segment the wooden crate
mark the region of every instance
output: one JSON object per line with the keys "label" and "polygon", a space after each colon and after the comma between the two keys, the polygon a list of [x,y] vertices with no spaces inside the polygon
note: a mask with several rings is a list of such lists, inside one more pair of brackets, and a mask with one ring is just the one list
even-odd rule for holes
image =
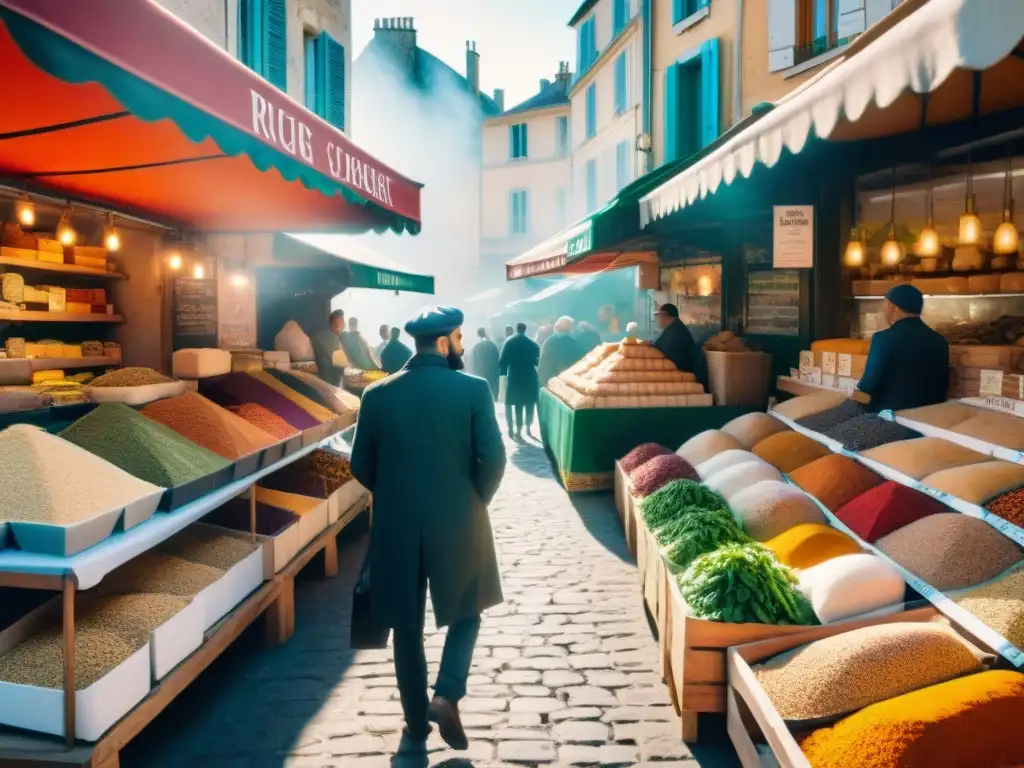
{"label": "wooden crate", "polygon": [[627,474],[622,468],[618,460],[616,461],[614,476],[614,495],[616,507],[623,524],[627,547],[630,554],[636,555],[637,549],[637,505],[638,501],[630,492],[630,482]]}
{"label": "wooden crate", "polygon": [[728,685],[727,690],[727,730],[743,768],[761,768],[764,764],[755,745],[753,734],[760,733],[772,752],[779,768],[810,768],[810,765],[787,726],[757,681],[750,665],[809,642],[832,636],[858,627],[899,622],[929,622],[940,614],[933,606],[853,622],[846,622],[811,628],[804,632],[745,644],[727,650]]}

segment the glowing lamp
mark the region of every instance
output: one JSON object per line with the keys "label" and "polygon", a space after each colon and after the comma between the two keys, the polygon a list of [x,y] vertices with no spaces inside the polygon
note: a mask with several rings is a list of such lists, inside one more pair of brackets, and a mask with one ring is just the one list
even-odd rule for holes
{"label": "glowing lamp", "polygon": [[28,228],[34,227],[36,220],[36,216],[34,202],[26,195],[16,202],[15,211],[17,222],[23,227]]}

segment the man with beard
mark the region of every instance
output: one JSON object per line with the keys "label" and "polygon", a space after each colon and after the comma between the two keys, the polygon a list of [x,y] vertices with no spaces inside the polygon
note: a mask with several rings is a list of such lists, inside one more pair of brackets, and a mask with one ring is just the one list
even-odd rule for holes
{"label": "man with beard", "polygon": [[[404,328],[415,340],[416,354],[400,372],[365,389],[351,458],[352,474],[374,494],[374,513],[368,554],[372,609],[379,622],[393,629],[396,677],[406,723],[405,738],[420,743],[428,737],[431,721],[438,724],[442,738],[454,749],[465,750],[468,744],[457,706],[464,696],[482,611],[504,601],[487,507],[502,482],[506,457],[488,383],[463,373],[462,311],[448,307],[435,307],[410,320]],[[432,701],[427,696],[428,679],[423,637],[426,592],[429,588],[437,626],[448,629]]]}

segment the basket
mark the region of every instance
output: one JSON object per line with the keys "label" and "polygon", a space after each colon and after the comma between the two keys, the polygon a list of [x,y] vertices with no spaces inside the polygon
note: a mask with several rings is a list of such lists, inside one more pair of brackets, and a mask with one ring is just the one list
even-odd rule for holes
{"label": "basket", "polygon": [[16,337],[12,337],[5,340],[5,350],[8,358],[13,358],[17,359],[26,357],[26,342],[24,338]]}
{"label": "basket", "polygon": [[748,406],[760,408],[765,405],[769,387],[772,364],[772,355],[762,352],[726,352],[706,351],[709,387],[716,405],[725,406]]}

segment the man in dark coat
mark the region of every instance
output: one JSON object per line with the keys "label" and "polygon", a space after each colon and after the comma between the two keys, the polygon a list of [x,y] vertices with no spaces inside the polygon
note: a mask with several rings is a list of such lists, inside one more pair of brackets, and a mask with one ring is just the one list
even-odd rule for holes
{"label": "man in dark coat", "polygon": [[940,403],[946,400],[948,386],[949,346],[944,337],[927,326],[920,318],[923,309],[924,297],[918,289],[909,284],[898,284],[887,292],[883,306],[883,314],[890,328],[873,334],[864,373],[857,388],[871,397],[869,410],[875,412],[913,408]]}
{"label": "man in dark coat", "polygon": [[500,352],[496,344],[487,337],[486,329],[480,327],[477,332],[479,340],[471,353],[471,369],[474,374],[488,382],[495,401],[498,399],[500,379],[499,374],[499,364]]}
{"label": "man in dark coat", "polygon": [[[404,328],[416,341],[416,353],[402,371],[368,387],[363,395],[351,461],[353,475],[373,493],[374,509],[368,556],[372,607],[376,619],[394,630],[395,670],[409,738],[420,742],[429,735],[431,721],[438,724],[442,738],[454,749],[465,749],[468,743],[458,713],[458,702],[464,696],[482,611],[504,601],[487,507],[497,491],[504,473],[506,457],[489,387],[483,380],[462,373],[462,311],[438,306],[409,321]],[[428,586],[437,626],[449,627],[432,700],[427,697],[428,679],[423,637],[426,593]]]}
{"label": "man in dark coat", "polygon": [[381,370],[390,375],[395,373],[403,368],[412,356],[412,350],[399,340],[401,331],[397,326],[390,328],[390,339],[380,352]]}
{"label": "man in dark coat", "polygon": [[348,319],[348,330],[340,333],[340,342],[351,365],[356,368],[367,371],[380,370],[378,363],[374,358],[374,353],[359,331],[359,323],[357,318],[352,317]]}
{"label": "man in dark coat", "polygon": [[532,437],[532,425],[534,412],[539,396],[539,383],[537,368],[540,358],[540,347],[526,335],[527,327],[523,322],[516,325],[516,335],[506,341],[502,349],[499,362],[499,374],[507,377],[505,408],[509,436],[514,439],[521,439],[524,422],[526,427],[527,435]]}
{"label": "man in dark coat", "polygon": [[591,323],[585,322],[580,322],[577,326],[574,336],[585,354],[603,343],[600,335]]}
{"label": "man in dark coat", "polygon": [[580,360],[585,353],[579,343],[573,335],[574,321],[571,317],[563,316],[557,320],[554,326],[555,332],[541,346],[541,352],[538,373],[541,386],[545,385],[552,378],[557,376]]}
{"label": "man in dark coat", "polygon": [[340,334],[344,331],[345,321],[344,312],[339,309],[330,313],[328,326],[320,329],[313,333],[310,340],[318,370],[318,376],[326,382],[336,387],[341,387],[343,375],[343,368],[334,365],[334,353],[341,351]]}
{"label": "man in dark coat", "polygon": [[655,314],[655,320],[662,332],[653,345],[658,349],[674,364],[679,371],[697,373],[698,357],[698,350],[690,331],[680,319],[677,307],[673,304],[663,304]]}

